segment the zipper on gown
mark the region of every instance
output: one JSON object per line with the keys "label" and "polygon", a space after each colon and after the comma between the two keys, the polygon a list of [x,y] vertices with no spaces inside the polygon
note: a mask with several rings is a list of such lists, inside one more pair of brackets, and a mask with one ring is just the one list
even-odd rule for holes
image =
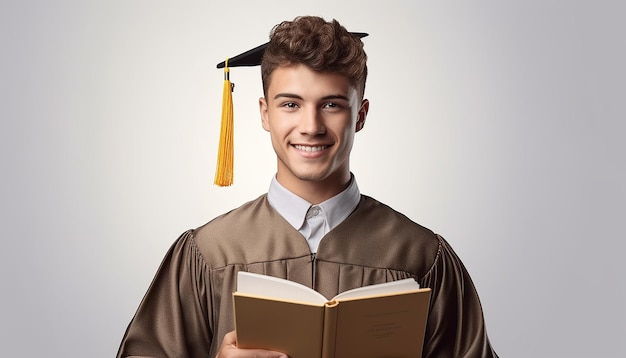
{"label": "zipper on gown", "polygon": [[315,289],[315,284],[316,260],[316,253],[310,253],[311,260],[312,266],[312,271],[311,275],[312,279],[312,289]]}

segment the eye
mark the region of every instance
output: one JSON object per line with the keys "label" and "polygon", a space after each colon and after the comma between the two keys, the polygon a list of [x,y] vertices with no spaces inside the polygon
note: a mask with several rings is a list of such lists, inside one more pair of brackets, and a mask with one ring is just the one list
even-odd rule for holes
{"label": "eye", "polygon": [[282,104],[281,103],[281,107],[283,107],[287,109],[296,109],[298,108],[298,104],[294,102],[286,102]]}
{"label": "eye", "polygon": [[323,104],[322,108],[329,111],[338,111],[344,108],[340,103],[334,102],[327,102]]}

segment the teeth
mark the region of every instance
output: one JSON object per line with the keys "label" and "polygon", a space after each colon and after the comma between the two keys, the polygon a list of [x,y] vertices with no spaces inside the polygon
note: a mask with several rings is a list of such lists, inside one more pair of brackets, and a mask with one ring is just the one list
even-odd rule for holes
{"label": "teeth", "polygon": [[295,148],[299,150],[310,152],[315,152],[320,151],[328,147],[326,146],[311,146],[299,145],[295,145]]}

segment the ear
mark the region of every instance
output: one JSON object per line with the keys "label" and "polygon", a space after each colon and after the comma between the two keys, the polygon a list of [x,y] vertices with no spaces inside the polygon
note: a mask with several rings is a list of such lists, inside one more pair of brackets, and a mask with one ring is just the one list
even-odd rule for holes
{"label": "ear", "polygon": [[369,108],[369,100],[365,99],[362,102],[358,112],[358,115],[356,123],[356,127],[355,132],[358,132],[364,127]]}
{"label": "ear", "polygon": [[264,97],[260,97],[262,98],[259,98],[259,107],[262,123],[262,125],[263,129],[269,132],[269,122],[268,109],[268,105],[266,100]]}

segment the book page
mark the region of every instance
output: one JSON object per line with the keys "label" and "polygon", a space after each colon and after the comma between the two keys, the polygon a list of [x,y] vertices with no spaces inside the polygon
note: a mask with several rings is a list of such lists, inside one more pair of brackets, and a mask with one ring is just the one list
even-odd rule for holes
{"label": "book page", "polygon": [[335,300],[342,300],[358,298],[369,296],[385,295],[415,290],[419,288],[419,283],[411,278],[399,280],[385,283],[366,286],[353,289],[341,293],[334,297]]}
{"label": "book page", "polygon": [[240,271],[238,273],[237,292],[254,295],[290,301],[301,302],[320,305],[325,303],[328,300],[322,295],[316,291],[304,285],[291,281],[270,276]]}

